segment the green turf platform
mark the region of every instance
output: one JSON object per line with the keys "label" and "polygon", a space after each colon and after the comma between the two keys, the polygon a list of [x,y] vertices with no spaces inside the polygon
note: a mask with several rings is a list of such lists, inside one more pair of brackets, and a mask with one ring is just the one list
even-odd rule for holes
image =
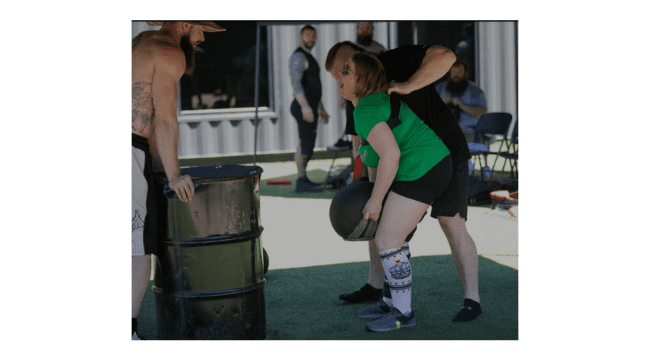
{"label": "green turf platform", "polygon": [[[265,295],[267,332],[269,340],[518,340],[518,271],[483,257],[479,257],[480,293],[483,313],[476,320],[465,323],[455,323],[450,320],[462,306],[463,298],[462,286],[450,255],[411,257],[413,272],[412,302],[416,315],[416,327],[384,333],[370,333],[365,330],[366,320],[357,318],[354,313],[367,304],[345,304],[337,298],[340,293],[352,291],[366,283],[368,272],[368,262],[361,262],[298,268],[270,270],[266,273]],[[156,339],[155,298],[150,286],[143,304],[139,320],[140,334],[149,339]]]}

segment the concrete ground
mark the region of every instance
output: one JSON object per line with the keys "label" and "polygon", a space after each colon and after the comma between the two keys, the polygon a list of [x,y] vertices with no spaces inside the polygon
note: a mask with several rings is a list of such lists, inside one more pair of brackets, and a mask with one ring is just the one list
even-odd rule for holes
{"label": "concrete ground", "polygon": [[[261,196],[261,221],[264,228],[262,235],[262,242],[269,255],[270,262],[269,269],[282,269],[364,261],[368,261],[368,247],[366,242],[353,242],[343,241],[332,229],[329,219],[329,209],[332,197],[337,190],[327,190],[325,198],[297,197],[301,194],[294,194],[295,181],[290,185],[266,185],[266,179],[296,176],[296,168],[294,162],[279,162],[277,163],[256,163],[263,168],[261,186],[284,187],[284,191],[292,196]],[[518,270],[518,220],[505,211],[493,210],[488,207],[477,207],[469,206],[467,228],[476,244],[479,255]],[[451,252],[445,237],[436,220],[428,215],[419,225],[416,234],[410,244],[413,256],[445,255]],[[310,178],[315,181],[323,181],[332,160],[314,160],[309,163]],[[336,165],[346,166],[349,160],[337,161]],[[314,177],[314,169],[321,169]]]}

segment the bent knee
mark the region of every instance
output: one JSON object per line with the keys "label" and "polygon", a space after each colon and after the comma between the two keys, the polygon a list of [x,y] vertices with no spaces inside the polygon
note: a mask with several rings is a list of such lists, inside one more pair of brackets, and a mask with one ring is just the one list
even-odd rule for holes
{"label": "bent knee", "polygon": [[444,216],[437,216],[440,225],[442,229],[445,233],[449,232],[464,231],[466,232],[466,219],[460,216],[460,213],[456,213],[456,215],[452,217]]}

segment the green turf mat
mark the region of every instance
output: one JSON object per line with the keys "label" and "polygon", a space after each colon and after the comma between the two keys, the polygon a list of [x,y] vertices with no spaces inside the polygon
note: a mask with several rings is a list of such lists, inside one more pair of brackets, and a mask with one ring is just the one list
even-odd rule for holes
{"label": "green turf mat", "polygon": [[[413,272],[412,302],[416,315],[416,327],[384,333],[370,333],[365,330],[366,320],[355,317],[356,311],[369,304],[345,304],[337,298],[339,294],[352,291],[364,284],[368,274],[368,262],[363,262],[289,269],[270,270],[266,275],[265,296],[268,340],[518,340],[518,271],[483,257],[479,257],[479,278],[482,313],[476,320],[465,323],[455,323],[450,320],[461,309],[463,300],[462,286],[450,255],[411,257]],[[140,334],[149,339],[156,339],[155,300],[153,292],[149,289],[142,308],[139,322]]]}

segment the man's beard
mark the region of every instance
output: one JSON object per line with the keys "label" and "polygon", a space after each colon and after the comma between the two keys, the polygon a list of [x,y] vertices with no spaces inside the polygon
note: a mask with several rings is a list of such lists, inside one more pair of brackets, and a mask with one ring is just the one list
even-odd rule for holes
{"label": "man's beard", "polygon": [[181,40],[180,46],[185,56],[186,62],[185,74],[190,75],[192,74],[195,68],[195,49],[192,45],[189,39],[189,36],[183,36]]}
{"label": "man's beard", "polygon": [[373,40],[373,36],[371,35],[365,35],[367,36],[361,35],[357,35],[357,43],[364,46],[367,46],[371,45]]}
{"label": "man's beard", "polygon": [[305,42],[304,45],[305,48],[309,50],[311,50],[315,45],[315,43]]}
{"label": "man's beard", "polygon": [[450,80],[447,82],[446,89],[452,96],[462,96],[465,92],[467,88],[469,83],[467,79],[465,79],[460,81],[456,82]]}

